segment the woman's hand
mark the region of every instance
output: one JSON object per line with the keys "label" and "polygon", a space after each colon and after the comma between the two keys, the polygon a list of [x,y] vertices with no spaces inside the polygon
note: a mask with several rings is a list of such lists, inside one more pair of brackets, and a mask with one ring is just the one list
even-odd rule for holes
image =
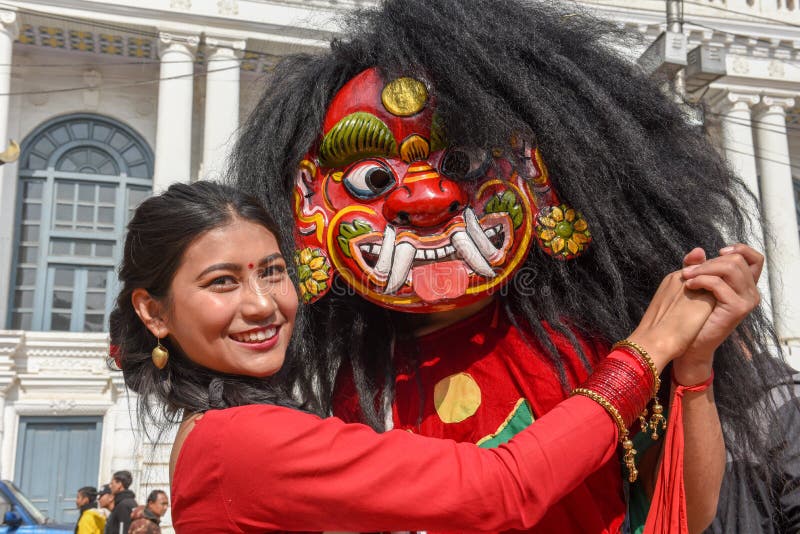
{"label": "woman's hand", "polygon": [[706,261],[704,250],[696,248],[685,257],[682,273],[687,288],[693,290],[704,290],[712,293],[716,301],[713,311],[683,356],[675,360],[673,367],[675,378],[680,384],[690,385],[702,382],[711,375],[714,351],[733,331],[738,325],[760,302],[760,295],[756,285],[763,268],[764,256],[747,245],[737,244],[721,250],[719,257]]}
{"label": "woman's hand", "polygon": [[680,270],[666,276],[653,297],[639,324],[628,339],[640,345],[648,351],[660,373],[667,363],[684,354],[704,327],[716,305],[714,296],[707,291],[689,289]]}

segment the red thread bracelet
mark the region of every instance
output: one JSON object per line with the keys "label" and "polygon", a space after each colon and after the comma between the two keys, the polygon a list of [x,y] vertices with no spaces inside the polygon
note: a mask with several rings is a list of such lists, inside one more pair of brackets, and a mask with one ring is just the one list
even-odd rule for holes
{"label": "red thread bracelet", "polygon": [[713,368],[710,376],[704,381],[693,385],[687,386],[681,384],[675,379],[674,367],[671,374],[671,379],[673,384],[678,388],[680,388],[685,391],[696,392],[700,392],[704,391],[713,384],[714,377],[714,373]]}

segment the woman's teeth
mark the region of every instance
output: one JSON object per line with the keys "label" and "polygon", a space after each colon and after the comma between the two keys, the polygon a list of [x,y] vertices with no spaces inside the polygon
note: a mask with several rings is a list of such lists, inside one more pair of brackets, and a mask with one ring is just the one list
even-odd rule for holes
{"label": "woman's teeth", "polygon": [[277,328],[273,327],[269,327],[261,330],[254,331],[238,334],[231,334],[230,337],[236,341],[246,343],[256,343],[265,341],[275,336],[277,332]]}

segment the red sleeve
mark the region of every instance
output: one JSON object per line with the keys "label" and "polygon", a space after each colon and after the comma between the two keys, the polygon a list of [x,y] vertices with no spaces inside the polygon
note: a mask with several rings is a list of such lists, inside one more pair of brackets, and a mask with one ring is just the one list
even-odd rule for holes
{"label": "red sleeve", "polygon": [[180,532],[263,532],[267,530],[323,531],[328,530],[371,531],[400,530],[498,530],[526,528],[536,524],[549,507],[578,485],[582,480],[612,458],[616,447],[617,429],[602,407],[585,397],[576,396],[565,401],[506,444],[496,449],[481,449],[472,444],[429,438],[398,430],[378,434],[365,425],[346,424],[335,418],[324,419],[281,407],[258,405],[207,412],[187,437],[179,457],[173,482],[173,519]]}

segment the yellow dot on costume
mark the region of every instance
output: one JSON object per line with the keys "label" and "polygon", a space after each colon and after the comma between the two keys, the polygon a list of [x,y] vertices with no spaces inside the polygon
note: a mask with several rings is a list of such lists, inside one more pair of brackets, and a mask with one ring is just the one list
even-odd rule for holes
{"label": "yellow dot on costume", "polygon": [[481,403],[481,391],[475,380],[467,373],[458,373],[445,378],[437,383],[434,389],[434,400],[435,408],[440,419],[446,423],[458,423],[475,414]]}
{"label": "yellow dot on costume", "polygon": [[420,81],[412,78],[403,77],[394,80],[385,86],[381,95],[382,102],[386,110],[394,115],[403,117],[413,115],[421,111],[427,103],[428,99],[428,93],[424,84]]}

